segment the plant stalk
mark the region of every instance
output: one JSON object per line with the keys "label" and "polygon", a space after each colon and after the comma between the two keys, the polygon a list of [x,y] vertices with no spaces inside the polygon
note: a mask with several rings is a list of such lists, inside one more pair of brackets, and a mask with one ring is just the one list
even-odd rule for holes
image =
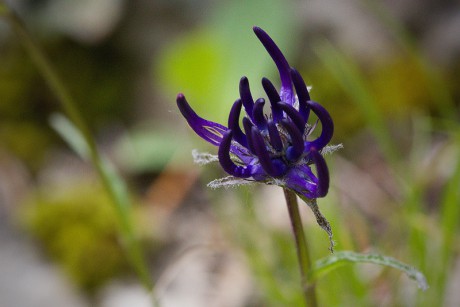
{"label": "plant stalk", "polygon": [[301,285],[304,295],[307,307],[318,307],[316,293],[315,284],[309,281],[310,270],[312,269],[312,262],[310,257],[309,246],[307,245],[297,201],[296,194],[289,189],[283,188],[294,236],[299,265],[301,276]]}

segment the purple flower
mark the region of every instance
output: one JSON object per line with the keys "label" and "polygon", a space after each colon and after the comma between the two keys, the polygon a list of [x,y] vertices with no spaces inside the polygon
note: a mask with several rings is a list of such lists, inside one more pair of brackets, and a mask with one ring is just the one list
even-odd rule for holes
{"label": "purple flower", "polygon": [[[217,123],[203,119],[195,113],[186,100],[183,94],[177,94],[177,105],[190,126],[200,137],[214,145],[219,146],[218,159],[223,169],[232,176],[247,180],[279,185],[292,190],[305,199],[313,199],[327,195],[329,184],[329,172],[322,154],[323,150],[332,138],[334,128],[332,119],[326,109],[316,102],[311,100],[307,87],[301,76],[295,69],[291,68],[281,51],[271,38],[260,28],[254,26],[253,30],[268,52],[277,66],[281,81],[281,87],[278,93],[274,85],[266,78],[262,78],[262,85],[267,95],[271,110],[271,116],[266,116],[263,110],[266,102],[264,98],[260,98],[254,101],[250,89],[247,77],[241,78],[239,86],[240,98],[235,101],[230,111],[227,127]],[[321,125],[321,132],[318,137],[311,139],[311,134],[318,124],[309,125],[308,120],[311,112],[315,113]],[[240,114],[243,106],[246,113],[242,120],[242,128],[240,124]],[[316,176],[311,170],[313,164],[316,170]]]}

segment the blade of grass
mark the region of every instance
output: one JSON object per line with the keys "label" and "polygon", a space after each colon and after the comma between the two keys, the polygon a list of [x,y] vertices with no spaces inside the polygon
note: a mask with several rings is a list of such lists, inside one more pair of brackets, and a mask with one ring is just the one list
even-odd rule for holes
{"label": "blade of grass", "polygon": [[136,239],[134,228],[131,218],[130,201],[123,180],[118,176],[109,162],[100,155],[97,149],[96,144],[85,122],[78,109],[78,106],[69,93],[54,68],[46,57],[45,54],[29,34],[21,19],[1,1],[0,4],[0,12],[6,19],[26,49],[50,88],[57,98],[70,121],[63,121],[62,118],[55,123],[62,136],[68,141],[71,146],[75,146],[79,154],[83,154],[87,156],[95,168],[97,173],[114,205],[120,224],[120,230],[122,238],[127,254],[128,259],[133,267],[144,287],[151,292],[153,288],[153,283],[139,243]]}
{"label": "blade of grass", "polygon": [[[450,255],[452,257],[452,247],[457,237],[460,226],[460,188],[460,160],[457,160],[452,173],[442,194],[440,223],[442,230],[443,244],[442,259],[445,266]],[[458,155],[460,152],[460,137],[457,135],[456,150]]]}
{"label": "blade of grass", "polygon": [[[248,260],[256,278],[260,288],[262,289],[268,305],[287,305],[300,306],[303,302],[303,297],[300,290],[299,284],[292,280],[280,285],[277,274],[274,273],[275,269],[273,264],[280,264],[272,257],[276,258],[273,249],[281,245],[280,240],[284,240],[283,243],[286,243],[285,238],[279,240],[279,236],[275,235],[273,230],[262,224],[258,219],[255,211],[254,194],[248,187],[242,187],[237,194],[243,206],[237,206],[239,211],[238,238],[248,256]],[[284,263],[286,266],[284,270],[286,271],[297,266],[295,252],[288,258],[292,261],[289,266]],[[267,234],[271,239],[267,240]],[[288,253],[284,249],[282,253]],[[292,272],[298,272],[293,269]]]}
{"label": "blade of grass", "polygon": [[[120,204],[116,208],[119,212],[119,219],[123,221],[124,228],[128,228],[127,224],[132,224],[132,221],[129,221],[130,214],[130,205],[131,203],[127,187],[125,183],[119,175],[114,167],[106,157],[101,157],[101,165],[103,172],[108,179],[111,190]],[[58,114],[53,114],[50,118],[50,124],[53,128],[68,144],[82,159],[90,162],[90,151],[83,136],[77,128],[65,116]]]}
{"label": "blade of grass", "polygon": [[[460,161],[452,160],[451,172],[439,197],[439,217],[437,218],[427,212],[424,197],[428,188],[427,184],[433,179],[426,175],[426,170],[439,168],[438,163],[445,163],[441,157],[448,156],[456,157],[460,152],[460,138],[459,125],[449,121],[441,123],[441,127],[435,128],[436,124],[433,119],[425,119],[420,122],[420,118],[417,118],[418,123],[414,130],[420,134],[419,139],[425,135],[426,141],[420,140],[413,149],[414,152],[427,152],[428,148],[433,142],[430,138],[434,130],[444,134],[448,131],[448,135],[452,140],[443,144],[432,157],[429,165],[423,167],[424,173],[419,175],[418,184],[415,180],[411,183],[407,199],[404,205],[405,209],[405,220],[412,226],[407,241],[412,257],[416,257],[419,264],[427,274],[431,284],[431,291],[418,298],[417,306],[430,306],[442,304],[449,280],[451,277],[450,272],[455,260],[454,248],[460,225],[459,223],[460,217],[460,193],[458,188],[460,184]],[[412,160],[421,164],[421,158]],[[416,164],[412,166],[416,170]]]}
{"label": "blade of grass", "polygon": [[397,158],[399,154],[386,126],[373,94],[369,91],[369,87],[355,64],[349,59],[335,48],[328,41],[323,41],[314,45],[314,50],[316,54],[326,68],[348,94],[359,109],[364,117],[376,138],[385,156],[392,165],[396,165]]}

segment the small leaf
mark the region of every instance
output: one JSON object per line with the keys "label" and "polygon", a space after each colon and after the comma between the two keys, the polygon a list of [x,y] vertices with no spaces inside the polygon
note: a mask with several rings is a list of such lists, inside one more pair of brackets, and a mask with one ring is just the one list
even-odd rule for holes
{"label": "small leaf", "polygon": [[227,176],[227,177],[216,179],[208,183],[207,186],[213,189],[222,188],[236,187],[244,185],[250,185],[255,183],[252,181],[247,180],[239,178],[232,176]]}
{"label": "small leaf", "polygon": [[88,160],[89,156],[89,149],[85,140],[82,134],[71,121],[61,114],[56,113],[51,115],[49,119],[50,124],[55,131],[59,134],[78,155],[84,160]]}
{"label": "small leaf", "polygon": [[[114,198],[116,205],[116,207],[122,219],[127,218],[130,205],[129,193],[124,182],[108,159],[102,156],[98,167],[101,171],[106,181],[109,189]],[[68,144],[83,160],[89,160],[89,147],[82,134],[74,124],[67,118],[63,115],[59,114],[52,114],[49,120],[52,127]]]}
{"label": "small leaf", "polygon": [[425,276],[419,271],[413,267],[391,257],[385,256],[378,254],[364,254],[347,251],[342,251],[321,259],[316,262],[314,267],[311,272],[310,279],[315,280],[332,270],[347,263],[371,263],[394,268],[402,271],[411,279],[417,282],[419,288],[424,291],[428,289],[428,285]]}
{"label": "small leaf", "polygon": [[122,218],[127,218],[130,214],[129,209],[131,205],[131,202],[129,194],[128,189],[123,179],[122,179],[113,165],[109,160],[104,157],[102,157],[100,162],[102,171],[107,179],[109,187],[114,198],[116,202],[117,209],[122,216]]}
{"label": "small leaf", "polygon": [[128,171],[140,173],[145,172],[160,172],[176,153],[176,149],[188,141],[176,132],[167,130],[159,130],[148,124],[144,124],[132,128],[119,139],[115,147],[115,157]]}
{"label": "small leaf", "polygon": [[321,153],[323,156],[326,155],[331,154],[338,150],[343,149],[343,145],[342,144],[339,144],[335,145],[328,145],[324,147],[321,151]]}
{"label": "small leaf", "polygon": [[219,156],[208,153],[204,153],[197,151],[199,150],[194,149],[193,151],[192,149],[192,154],[194,162],[195,163],[199,165],[205,165],[214,162],[219,162],[218,157]]}

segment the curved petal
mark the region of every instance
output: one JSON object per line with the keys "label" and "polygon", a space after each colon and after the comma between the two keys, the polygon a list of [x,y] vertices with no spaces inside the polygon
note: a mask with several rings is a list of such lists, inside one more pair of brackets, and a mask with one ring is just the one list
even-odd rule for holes
{"label": "curved petal", "polygon": [[221,143],[224,133],[229,130],[222,125],[211,121],[206,120],[198,116],[190,106],[186,100],[184,95],[181,93],[178,94],[176,99],[178,107],[181,113],[187,121],[189,125],[199,136],[213,145],[217,146]]}
{"label": "curved petal", "polygon": [[292,106],[284,102],[280,101],[279,103],[278,101],[278,106],[285,112],[296,126],[303,135],[303,131],[304,133],[306,123],[302,115]]}
{"label": "curved petal", "polygon": [[318,180],[314,174],[309,166],[305,164],[301,164],[291,168],[285,176],[285,187],[286,187],[294,191],[298,194],[310,199],[318,197],[317,196]]}
{"label": "curved petal", "polygon": [[243,123],[243,127],[246,135],[248,148],[250,151],[251,152],[255,154],[256,152],[253,146],[253,142],[252,137],[251,130],[254,125],[248,117],[244,117],[242,121]]}
{"label": "curved petal", "polygon": [[228,129],[231,129],[233,132],[233,137],[235,141],[244,146],[247,147],[247,140],[245,135],[242,131],[239,125],[239,120],[241,111],[242,103],[241,99],[237,99],[234,103],[229,114],[228,123]]}
{"label": "curved petal", "polygon": [[241,166],[237,165],[231,160],[230,153],[231,144],[232,136],[232,131],[228,130],[223,134],[223,138],[221,143],[219,147],[218,154],[219,162],[224,170],[231,175],[241,178],[249,178],[252,174],[252,165],[245,166]]}
{"label": "curved petal", "polygon": [[283,144],[278,130],[275,123],[272,119],[268,119],[267,122],[267,126],[271,144],[275,150],[280,151],[283,149]]}
{"label": "curved petal", "polygon": [[273,177],[278,177],[282,175],[286,170],[285,165],[281,161],[275,162],[276,160],[272,159],[266,147],[264,140],[262,136],[256,127],[252,127],[251,133],[252,135],[253,146],[259,159],[260,164],[267,174]]}
{"label": "curved petal", "polygon": [[248,116],[252,119],[253,110],[254,102],[252,95],[250,91],[249,82],[247,78],[248,77],[242,77],[240,80],[239,87],[239,91],[242,102],[246,112]]}
{"label": "curved petal", "polygon": [[297,95],[299,102],[299,111],[302,116],[303,117],[305,122],[307,122],[309,117],[310,109],[311,108],[307,105],[307,101],[311,100],[310,97],[307,87],[303,79],[298,71],[293,68],[291,68],[291,75],[295,90],[296,90]]}
{"label": "curved petal", "polygon": [[298,130],[294,123],[291,122],[286,119],[281,120],[281,124],[287,132],[290,138],[290,141],[291,145],[287,148],[286,153],[286,158],[291,161],[295,161],[303,154],[304,150],[304,144],[303,137],[302,133]]}
{"label": "curved petal", "polygon": [[286,59],[283,54],[279,48],[271,38],[265,31],[258,27],[253,27],[253,30],[265,48],[272,58],[276,65],[278,69],[280,75],[281,83],[280,95],[282,100],[292,105],[293,105],[294,101],[290,71],[290,67]]}
{"label": "curved petal", "polygon": [[314,150],[312,151],[311,152],[311,157],[315,165],[317,174],[318,182],[316,194],[318,195],[315,197],[323,197],[328,193],[329,185],[329,179],[330,181],[328,168],[325,161],[323,157],[318,151]]}
{"label": "curved petal", "polygon": [[253,121],[258,128],[261,129],[265,129],[267,125],[267,120],[263,112],[265,101],[263,98],[258,98],[254,105],[253,114]]}
{"label": "curved petal", "polygon": [[262,80],[262,85],[269,99],[271,106],[272,112],[272,116],[275,122],[278,122],[283,117],[283,113],[281,109],[278,105],[278,102],[282,101],[276,89],[269,79],[268,79],[264,77]]}
{"label": "curved petal", "polygon": [[322,106],[320,104],[313,101],[308,101],[307,103],[310,107],[313,112],[317,115],[320,122],[322,126],[322,130],[320,136],[316,139],[312,141],[306,142],[306,148],[308,151],[313,150],[320,150],[329,143],[333,135],[334,125],[331,117],[327,110]]}
{"label": "curved petal", "polygon": [[249,150],[248,148],[243,146],[237,142],[233,139],[231,142],[230,148],[230,152],[231,154],[236,156],[242,163],[247,165],[252,163],[256,158],[254,156]]}

